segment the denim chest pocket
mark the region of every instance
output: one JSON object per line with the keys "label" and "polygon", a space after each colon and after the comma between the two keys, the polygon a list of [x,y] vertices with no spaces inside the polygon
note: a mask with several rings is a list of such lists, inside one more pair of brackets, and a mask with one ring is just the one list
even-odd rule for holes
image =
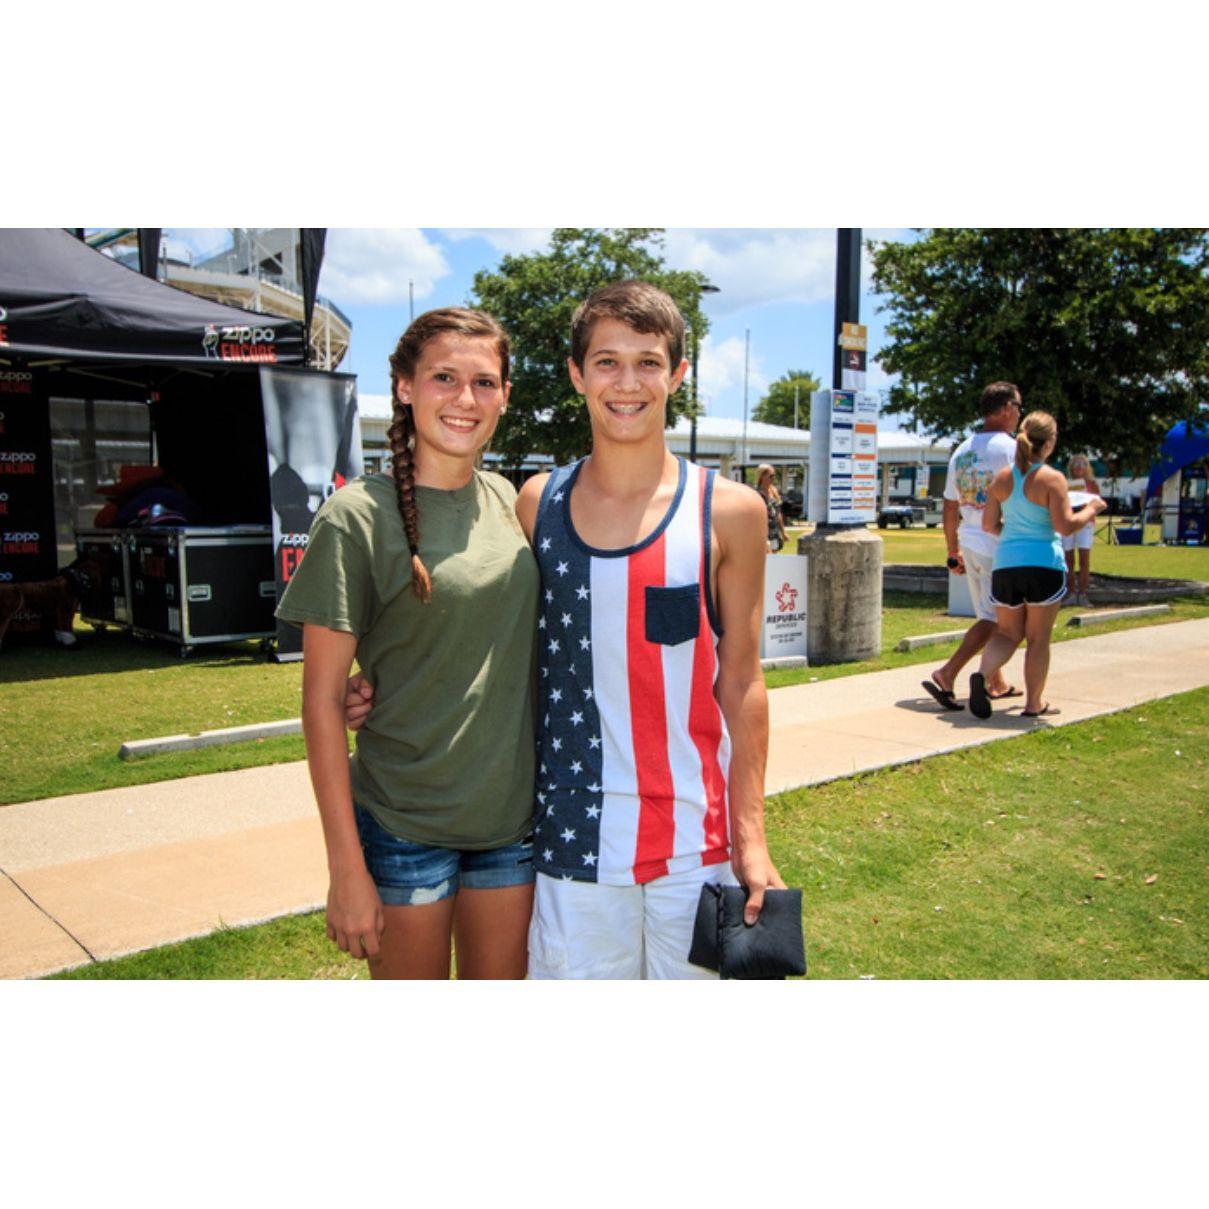
{"label": "denim chest pocket", "polygon": [[645,591],[645,637],[648,642],[673,646],[698,637],[700,622],[700,588],[699,583],[674,587],[646,586]]}

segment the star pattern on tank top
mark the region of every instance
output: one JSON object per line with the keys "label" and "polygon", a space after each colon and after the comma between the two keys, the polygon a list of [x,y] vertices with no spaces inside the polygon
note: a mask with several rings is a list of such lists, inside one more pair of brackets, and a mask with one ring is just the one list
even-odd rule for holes
{"label": "star pattern on tank top", "polygon": [[[576,867],[592,878],[598,861],[595,839],[601,813],[599,776],[592,776],[592,768],[600,768],[601,738],[596,729],[592,687],[588,683],[571,699],[566,691],[567,677],[579,678],[576,663],[591,659],[591,587],[578,568],[578,558],[563,558],[561,538],[550,557],[549,581],[543,591],[539,628],[545,636],[540,667],[542,677],[547,680],[554,666],[564,686],[549,689],[544,700],[549,709],[544,750],[546,759],[555,761],[547,774],[550,785],[536,796],[544,818],[558,820],[559,832],[544,832],[546,842],[538,854],[538,869],[549,865],[554,872]],[[577,806],[575,785],[585,779],[585,769],[592,780]],[[549,536],[538,543],[543,552],[552,549]],[[562,491],[552,497],[553,502],[560,502]]]}

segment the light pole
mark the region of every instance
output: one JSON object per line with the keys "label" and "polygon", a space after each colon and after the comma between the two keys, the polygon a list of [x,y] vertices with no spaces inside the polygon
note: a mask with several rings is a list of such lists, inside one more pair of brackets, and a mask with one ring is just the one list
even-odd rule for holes
{"label": "light pole", "polygon": [[750,329],[745,329],[744,401],[742,451],[740,470],[741,481],[746,482],[745,469],[748,457],[747,437],[748,425],[748,392],[750,349]]}
{"label": "light pole", "polygon": [[[692,367],[693,391],[690,425],[690,440],[689,461],[695,464],[697,456],[697,423],[699,408],[698,358],[700,338],[697,328],[693,328]],[[699,286],[699,294],[715,294],[720,292],[720,288],[706,281]],[[701,304],[698,300],[698,310]]]}

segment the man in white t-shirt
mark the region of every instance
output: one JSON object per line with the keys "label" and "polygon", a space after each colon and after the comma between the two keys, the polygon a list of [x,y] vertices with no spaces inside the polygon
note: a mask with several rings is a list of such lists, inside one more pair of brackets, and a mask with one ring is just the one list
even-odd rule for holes
{"label": "man in white t-shirt", "polygon": [[[983,425],[958,445],[950,459],[944,492],[943,523],[948,552],[947,565],[953,573],[967,577],[976,619],[949,660],[922,683],[924,688],[944,709],[961,710],[955,696],[956,678],[964,666],[985,647],[996,628],[996,609],[991,600],[992,565],[998,539],[981,528],[988,487],[997,472],[1013,462],[1016,450],[1014,434],[1021,415],[1021,395],[1016,385],[999,381],[985,387],[980,400]],[[1005,683],[1001,670],[987,687],[991,698],[1019,696],[1021,692]]]}

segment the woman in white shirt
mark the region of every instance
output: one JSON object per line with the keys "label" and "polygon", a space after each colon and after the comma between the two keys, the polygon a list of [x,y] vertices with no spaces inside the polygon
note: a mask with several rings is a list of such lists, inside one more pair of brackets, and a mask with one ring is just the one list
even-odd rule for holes
{"label": "woman in white shirt", "polygon": [[[1094,521],[1085,525],[1074,534],[1061,537],[1067,568],[1067,593],[1065,603],[1086,607],[1092,607],[1088,593],[1090,574],[1090,559],[1094,536]],[[1102,495],[1099,486],[1092,473],[1089,459],[1080,453],[1070,457],[1067,468],[1068,490],[1098,496]],[[1075,554],[1078,550],[1078,574],[1076,590]]]}

